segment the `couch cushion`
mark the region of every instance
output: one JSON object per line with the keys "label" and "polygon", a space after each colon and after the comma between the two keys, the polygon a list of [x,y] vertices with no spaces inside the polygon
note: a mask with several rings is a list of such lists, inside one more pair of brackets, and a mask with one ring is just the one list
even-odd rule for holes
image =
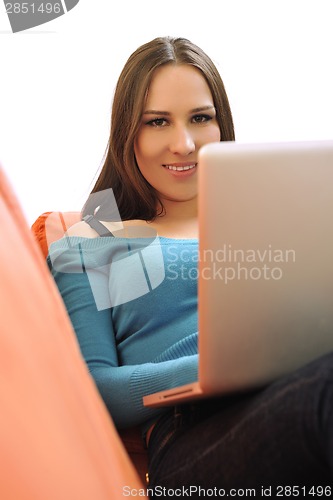
{"label": "couch cushion", "polygon": [[32,230],[45,258],[48,253],[48,249],[52,242],[62,238],[67,229],[77,222],[81,220],[81,216],[80,212],[45,212],[39,216],[32,226]]}
{"label": "couch cushion", "polygon": [[124,497],[123,490],[125,486],[140,489],[142,484],[125,450],[81,356],[77,341],[60,296],[38,247],[27,225],[3,172],[0,167],[0,310],[0,401],[1,407],[0,446],[1,479],[0,486],[0,498],[27,500],[119,499]]}

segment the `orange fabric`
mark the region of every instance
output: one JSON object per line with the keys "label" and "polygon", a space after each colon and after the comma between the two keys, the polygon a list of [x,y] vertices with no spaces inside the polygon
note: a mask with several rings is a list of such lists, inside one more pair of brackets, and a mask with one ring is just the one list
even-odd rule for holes
{"label": "orange fabric", "polygon": [[81,219],[80,212],[46,212],[39,216],[32,226],[32,230],[45,258],[48,253],[48,249],[51,243],[63,237],[65,231],[70,227]]}
{"label": "orange fabric", "polygon": [[38,247],[29,229],[3,172],[0,167],[0,310],[0,402],[1,406],[0,429],[0,498],[8,500],[105,500],[124,499],[124,486],[139,491],[143,486],[126,452],[82,359],[77,341],[60,296]]}

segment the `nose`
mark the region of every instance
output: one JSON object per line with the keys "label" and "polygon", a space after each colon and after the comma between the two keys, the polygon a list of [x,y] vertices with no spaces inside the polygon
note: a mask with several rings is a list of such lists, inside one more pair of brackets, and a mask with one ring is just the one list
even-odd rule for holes
{"label": "nose", "polygon": [[183,126],[179,126],[173,130],[172,135],[170,139],[169,149],[173,154],[177,154],[182,156],[186,156],[195,151],[195,142],[193,137],[187,127]]}

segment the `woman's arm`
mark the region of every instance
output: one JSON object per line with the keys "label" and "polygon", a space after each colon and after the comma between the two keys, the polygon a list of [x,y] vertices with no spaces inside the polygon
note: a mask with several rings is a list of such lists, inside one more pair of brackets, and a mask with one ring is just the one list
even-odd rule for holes
{"label": "woman's arm", "polygon": [[161,410],[150,409],[143,406],[142,397],[148,394],[194,381],[197,377],[197,355],[184,356],[178,359],[169,359],[165,361],[155,362],[123,366],[119,366],[117,353],[116,340],[110,309],[97,310],[94,295],[91,288],[87,272],[72,272],[72,266],[63,266],[61,271],[51,264],[49,260],[51,270],[63,299],[78,339],[83,356],[94,379],[104,401],[116,425],[120,428],[139,424],[159,414]]}

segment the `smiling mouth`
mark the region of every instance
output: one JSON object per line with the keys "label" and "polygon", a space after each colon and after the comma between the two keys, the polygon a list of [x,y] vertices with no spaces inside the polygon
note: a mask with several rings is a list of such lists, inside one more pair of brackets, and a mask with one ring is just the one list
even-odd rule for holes
{"label": "smiling mouth", "polygon": [[192,163],[194,164],[182,165],[166,165],[168,164],[163,165],[163,167],[169,170],[181,172],[184,171],[186,171],[194,169],[197,165],[197,163]]}

